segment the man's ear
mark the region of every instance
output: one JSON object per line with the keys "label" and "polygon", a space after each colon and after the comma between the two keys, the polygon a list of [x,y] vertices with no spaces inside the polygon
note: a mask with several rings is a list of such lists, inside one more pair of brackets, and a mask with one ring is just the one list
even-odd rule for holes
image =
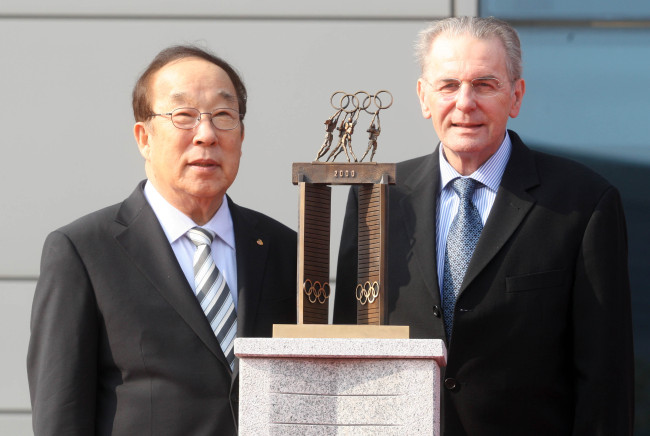
{"label": "man's ear", "polygon": [[425,119],[430,119],[432,116],[426,97],[428,90],[427,84],[421,77],[417,82],[417,92],[419,100],[421,107],[422,114]]}
{"label": "man's ear", "polygon": [[243,152],[243,146],[245,135],[245,131],[244,126],[242,123],[241,130],[241,140],[240,145],[240,157],[242,156]]}
{"label": "man's ear", "polygon": [[521,106],[523,97],[525,93],[525,83],[524,79],[519,78],[514,84],[513,97],[509,114],[510,118],[515,118],[518,116]]}
{"label": "man's ear", "polygon": [[137,122],[134,126],[134,136],[139,148],[140,153],[146,160],[149,158],[150,150],[149,140],[150,138],[150,131],[149,133],[150,126],[148,126],[146,122]]}

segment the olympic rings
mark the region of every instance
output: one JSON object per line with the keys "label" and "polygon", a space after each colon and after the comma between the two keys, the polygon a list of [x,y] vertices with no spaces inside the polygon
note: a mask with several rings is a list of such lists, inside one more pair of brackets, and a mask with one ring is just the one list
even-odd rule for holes
{"label": "olympic rings", "polygon": [[330,288],[329,284],[325,281],[322,285],[319,281],[312,282],[311,280],[306,280],[303,285],[303,291],[307,296],[311,303],[315,303],[324,304],[330,296]]}
{"label": "olympic rings", "polygon": [[376,299],[379,295],[379,284],[376,280],[371,284],[368,280],[364,285],[358,284],[355,292],[356,298],[362,306],[368,303],[372,304]]}
{"label": "olympic rings", "polygon": [[[332,94],[330,98],[330,105],[338,111],[344,111],[349,114],[358,110],[363,110],[370,114],[375,113],[368,110],[372,104],[376,108],[375,112],[381,110],[389,108],[393,103],[393,96],[388,90],[380,90],[374,94],[370,94],[364,91],[358,91],[352,94],[347,93],[343,91],[337,91]],[[361,101],[361,105],[358,95],[360,94],[365,94],[365,98]],[[338,107],[335,103],[335,96],[342,95],[338,100]],[[389,102],[385,104],[380,95],[381,95]],[[353,109],[347,109],[351,104]],[[389,101],[387,97],[390,97]]]}

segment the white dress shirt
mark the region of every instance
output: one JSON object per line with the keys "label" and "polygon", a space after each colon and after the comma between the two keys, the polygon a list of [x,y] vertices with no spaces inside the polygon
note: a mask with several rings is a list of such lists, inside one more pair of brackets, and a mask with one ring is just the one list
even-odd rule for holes
{"label": "white dress shirt", "polygon": [[[193,260],[196,247],[186,235],[187,231],[198,225],[193,220],[170,204],[155,188],[151,182],[147,180],[144,190],[145,197],[156,215],[191,288],[195,289],[193,266]],[[211,230],[216,235],[211,245],[212,255],[216,265],[225,277],[237,310],[237,274],[235,241],[233,224],[227,200],[224,195],[222,205],[209,222],[200,227]]]}
{"label": "white dress shirt", "polygon": [[503,174],[511,153],[511,141],[506,130],[505,138],[499,148],[485,163],[469,176],[462,176],[449,164],[444,155],[442,144],[439,148],[439,160],[441,183],[441,189],[437,203],[436,222],[437,230],[436,235],[437,267],[439,287],[442,294],[444,267],[444,257],[448,232],[452,222],[457,213],[459,203],[459,199],[450,184],[452,180],[459,177],[464,178],[468,177],[480,182],[472,197],[472,201],[478,210],[484,226],[494,202]]}

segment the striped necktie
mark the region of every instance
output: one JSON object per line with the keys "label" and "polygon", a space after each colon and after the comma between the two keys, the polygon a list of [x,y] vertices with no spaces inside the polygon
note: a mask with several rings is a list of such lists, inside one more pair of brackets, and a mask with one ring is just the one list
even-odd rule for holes
{"label": "striped necktie", "polygon": [[237,323],[236,312],[233,299],[224,276],[216,266],[212,257],[210,245],[215,235],[210,231],[200,227],[194,227],[187,232],[188,237],[197,247],[193,261],[193,266],[195,282],[195,294],[216,336],[232,370],[234,366],[234,355],[233,344],[237,331]]}
{"label": "striped necktie", "polygon": [[454,318],[455,303],[469,263],[483,227],[480,215],[477,208],[472,202],[472,196],[479,182],[470,178],[457,178],[452,181],[452,188],[460,199],[458,211],[451,224],[448,234],[444,260],[443,291],[443,312],[448,342],[451,340]]}

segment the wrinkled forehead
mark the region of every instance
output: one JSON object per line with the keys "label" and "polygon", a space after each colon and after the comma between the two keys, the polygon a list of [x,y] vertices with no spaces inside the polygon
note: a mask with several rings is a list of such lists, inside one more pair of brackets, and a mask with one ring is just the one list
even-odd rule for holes
{"label": "wrinkled forehead", "polygon": [[203,59],[193,58],[186,58],[169,63],[160,69],[152,78],[151,90],[152,104],[161,103],[173,105],[186,105],[199,108],[199,105],[207,105],[211,107],[232,107],[237,108],[237,98],[235,88],[228,74],[220,67]]}
{"label": "wrinkled forehead", "polygon": [[[217,104],[221,104],[222,105],[217,107],[233,107],[237,108],[238,101],[236,95],[228,90],[222,89],[216,89],[205,92],[202,96],[211,101]],[[167,96],[160,96],[160,100],[176,105],[190,105],[198,103],[197,99],[195,94],[189,92],[177,91],[179,92],[174,92]]]}
{"label": "wrinkled forehead", "polygon": [[463,74],[469,74],[469,78],[494,76],[499,77],[507,72],[506,52],[502,42],[496,37],[481,39],[466,33],[459,35],[442,34],[433,40],[429,49],[424,71],[429,74],[441,75],[451,77],[456,77]]}

